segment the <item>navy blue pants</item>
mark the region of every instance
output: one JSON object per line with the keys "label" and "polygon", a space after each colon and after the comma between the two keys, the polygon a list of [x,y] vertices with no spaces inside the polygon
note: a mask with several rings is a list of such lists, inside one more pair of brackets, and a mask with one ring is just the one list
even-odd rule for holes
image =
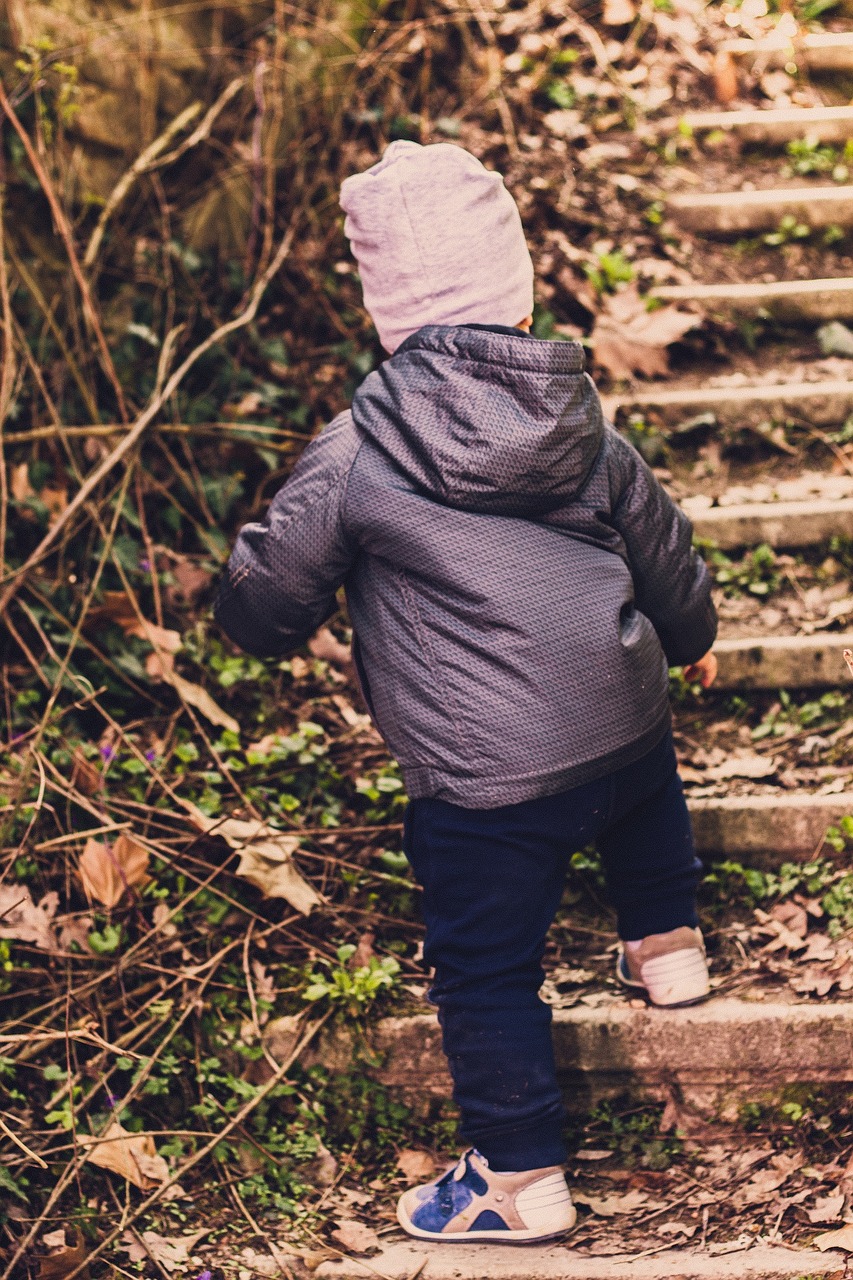
{"label": "navy blue pants", "polygon": [[700,870],[670,732],[641,760],[593,782],[544,798],[491,809],[468,809],[435,799],[414,799],[406,812],[404,850],[424,891],[425,961],[436,970],[430,997],[437,1006],[465,1140],[476,1147],[496,1170],[525,1170],[563,1163],[566,1153],[561,1134],[563,1113],[553,1054],[550,1008],[539,999],[546,935],[559,907],[571,854],[593,842],[599,850],[621,937],[627,941],[697,923],[695,892]]}

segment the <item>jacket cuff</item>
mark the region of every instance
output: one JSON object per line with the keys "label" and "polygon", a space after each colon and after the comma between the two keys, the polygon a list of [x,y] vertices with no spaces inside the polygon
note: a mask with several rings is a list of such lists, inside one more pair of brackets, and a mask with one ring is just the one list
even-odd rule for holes
{"label": "jacket cuff", "polygon": [[711,649],[717,634],[717,613],[712,599],[709,595],[689,613],[682,616],[676,628],[662,632],[659,636],[669,666],[683,666],[696,662]]}

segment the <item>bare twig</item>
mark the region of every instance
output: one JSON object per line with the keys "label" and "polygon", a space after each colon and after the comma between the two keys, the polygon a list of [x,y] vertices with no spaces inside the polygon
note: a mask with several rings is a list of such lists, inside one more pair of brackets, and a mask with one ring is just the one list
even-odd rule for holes
{"label": "bare twig", "polygon": [[12,125],[19,137],[35,174],[49,203],[56,227],[64,243],[70,266],[81,295],[85,315],[94,335],[101,354],[104,370],[113,388],[122,422],[127,420],[127,412],[123,390],[110,354],[96,309],[76,251],[68,221],[49,176],[26,131],[22,125],[7,96],[3,84],[0,79],[0,107]]}
{"label": "bare twig", "polygon": [[92,472],[28,559],[6,579],[8,585],[0,597],[0,615],[16,595],[23,577],[50,551],[62,529],[84,504],[100,483],[136,445],[156,415],[175,392],[188,372],[206,352],[236,331],[252,322],[263,294],[289,253],[296,230],[295,217],[268,268],[255,284],[248,305],[238,316],[218,327],[190,353],[108,456]]}

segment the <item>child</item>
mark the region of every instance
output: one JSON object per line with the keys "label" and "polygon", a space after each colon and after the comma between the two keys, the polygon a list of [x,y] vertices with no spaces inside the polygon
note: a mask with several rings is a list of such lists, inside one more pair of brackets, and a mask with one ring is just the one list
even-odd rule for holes
{"label": "child", "polygon": [[623,940],[617,975],[658,1005],[690,1004],[708,994],[708,975],[695,904],[697,861],[671,737],[667,664],[687,664],[689,678],[712,683],[716,622],[707,570],[691,548],[691,527],[632,448],[605,420],[579,344],[532,339],[533,271],[517,208],[499,176],[456,145],[397,141],[372,168],[343,182],[341,201],[368,308],[390,358],[361,384],[351,406],[310,443],[264,519],[241,530],[220,595],[217,618],[234,641],[254,655],[282,656],[303,644],[336,609],[335,591],[344,584],[354,633],[353,654],[367,705],[402,769],[409,797],[403,845],[423,890],[425,949],[468,1151],[442,1179],[404,1193],[397,1212],[405,1231],[424,1239],[526,1241],[547,1239],[572,1227],[575,1215],[562,1169],[565,1157],[548,1007],[538,999],[546,934],[560,902],[570,854],[594,841],[599,849]]}

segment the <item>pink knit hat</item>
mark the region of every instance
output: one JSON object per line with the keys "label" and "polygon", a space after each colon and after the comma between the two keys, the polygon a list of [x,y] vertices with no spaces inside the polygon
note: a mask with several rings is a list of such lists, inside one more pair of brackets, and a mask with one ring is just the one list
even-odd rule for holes
{"label": "pink knit hat", "polygon": [[533,311],[533,268],[516,205],[498,173],[488,170],[472,155],[458,146],[442,143],[425,146],[409,141],[394,141],[379,162],[366,171],[347,178],[342,185],[340,203],[347,216],[343,226],[360,270],[365,305],[373,320],[384,348],[392,353],[405,338],[427,324],[452,325],[470,323],[517,325]]}

